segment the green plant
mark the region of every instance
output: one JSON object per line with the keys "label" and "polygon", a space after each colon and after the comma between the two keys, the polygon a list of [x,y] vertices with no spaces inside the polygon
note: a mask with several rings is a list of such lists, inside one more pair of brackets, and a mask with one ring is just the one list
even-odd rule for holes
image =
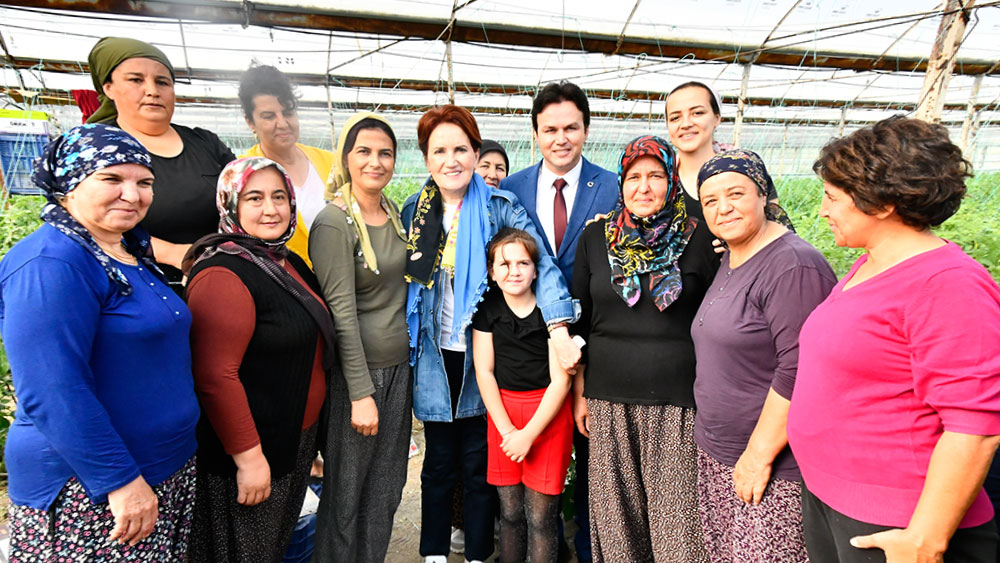
{"label": "green plant", "polygon": [[418,191],[423,186],[424,178],[404,178],[392,181],[384,190],[385,195],[397,203],[400,207],[410,195]]}
{"label": "green plant", "polygon": [[[1000,179],[1000,172],[979,173],[967,182],[967,194],[958,212],[935,230],[938,235],[959,244],[969,255],[985,266],[995,280],[1000,280],[1000,217],[994,212],[1000,204],[1000,194],[997,190]],[[844,276],[860,254],[862,250],[837,247],[825,220],[819,217],[818,213],[823,194],[821,180],[815,177],[777,178],[776,183],[781,203],[791,218],[798,234],[813,245],[824,254],[838,276]]]}
{"label": "green plant", "polygon": [[45,203],[45,199],[39,196],[14,196],[9,200],[6,208],[0,211],[0,258],[16,243],[35,230],[41,225],[40,212]]}

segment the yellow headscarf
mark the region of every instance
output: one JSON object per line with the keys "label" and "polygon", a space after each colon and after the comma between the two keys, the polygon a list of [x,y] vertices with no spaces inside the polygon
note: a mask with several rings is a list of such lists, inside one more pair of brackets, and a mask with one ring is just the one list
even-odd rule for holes
{"label": "yellow headscarf", "polygon": [[[344,151],[347,137],[352,128],[364,119],[373,119],[389,125],[387,121],[377,114],[370,112],[359,112],[350,117],[342,127],[335,153],[334,165],[328,180],[326,197],[339,207],[344,210],[357,232],[364,260],[371,271],[378,274],[377,259],[368,234],[367,227],[358,204],[352,193],[352,186],[349,172],[344,165],[345,155]],[[381,193],[381,204],[400,239],[406,241],[406,234],[403,228],[397,207]]]}

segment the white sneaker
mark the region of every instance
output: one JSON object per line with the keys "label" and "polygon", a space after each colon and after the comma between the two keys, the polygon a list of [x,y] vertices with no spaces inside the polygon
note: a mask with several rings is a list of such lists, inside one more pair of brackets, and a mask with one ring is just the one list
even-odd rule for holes
{"label": "white sneaker", "polygon": [[450,546],[451,552],[460,554],[464,552],[465,540],[464,530],[459,529],[452,527],[451,530],[452,530],[450,542]]}
{"label": "white sneaker", "polygon": [[426,556],[424,559],[424,563],[447,563],[447,556],[436,555],[438,556]]}

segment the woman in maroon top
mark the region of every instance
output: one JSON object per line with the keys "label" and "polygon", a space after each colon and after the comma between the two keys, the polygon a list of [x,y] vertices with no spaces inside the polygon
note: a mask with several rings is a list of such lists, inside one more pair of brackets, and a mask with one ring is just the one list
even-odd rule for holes
{"label": "woman in maroon top", "polygon": [[206,236],[193,245],[183,264],[190,278],[186,293],[192,314],[192,354],[196,389],[205,414],[198,428],[198,480],[189,561],[279,562],[297,522],[311,463],[316,454],[316,425],[326,393],[326,375],[333,360],[333,325],[314,276],[302,260],[284,246],[295,230],[295,201],[291,181],[278,164],[260,156],[231,161],[219,177],[217,203],[220,214],[220,234]]}

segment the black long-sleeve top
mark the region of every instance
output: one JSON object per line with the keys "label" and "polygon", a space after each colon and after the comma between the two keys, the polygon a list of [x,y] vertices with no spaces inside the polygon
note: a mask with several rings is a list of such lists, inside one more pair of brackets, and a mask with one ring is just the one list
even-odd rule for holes
{"label": "black long-sleeve top", "polygon": [[712,235],[701,219],[679,261],[683,288],[679,298],[662,312],[657,309],[649,295],[648,274],[640,275],[642,295],[631,309],[612,287],[605,232],[606,219],[592,223],[584,229],[577,251],[573,277],[573,297],[580,300],[583,312],[571,332],[581,335],[588,342],[584,348],[585,376],[584,397],[631,404],[658,405],[667,404],[682,407],[694,407],[695,350],[690,334],[691,324],[719,265],[719,258],[712,248]]}

